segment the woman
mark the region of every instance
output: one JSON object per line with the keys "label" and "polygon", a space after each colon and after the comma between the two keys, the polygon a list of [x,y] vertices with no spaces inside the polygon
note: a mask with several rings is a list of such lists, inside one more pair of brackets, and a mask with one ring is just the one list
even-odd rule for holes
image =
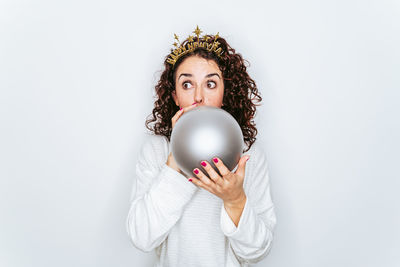
{"label": "woman", "polygon": [[[146,127],[154,132],[142,146],[136,167],[136,191],[132,193],[131,205],[127,220],[127,231],[135,247],[146,252],[155,249],[157,256],[156,266],[246,266],[250,263],[256,263],[267,255],[271,247],[276,218],[270,194],[268,167],[265,154],[256,141],[257,130],[253,121],[256,110],[253,100],[261,101],[255,82],[249,77],[242,57],[219,35],[207,35],[200,37],[201,30],[197,26],[194,36],[189,36],[178,48],[179,40],[175,34],[175,50],[165,58],[165,68],[155,89],[158,97],[150,119],[146,120]],[[240,125],[247,148],[235,171],[230,172],[219,158],[214,158],[212,163],[205,161],[201,162],[203,169],[194,168],[192,177],[185,176],[176,163],[170,151],[169,144],[172,129],[183,113],[202,105],[219,107],[230,113]],[[221,176],[209,165],[214,164]]]}

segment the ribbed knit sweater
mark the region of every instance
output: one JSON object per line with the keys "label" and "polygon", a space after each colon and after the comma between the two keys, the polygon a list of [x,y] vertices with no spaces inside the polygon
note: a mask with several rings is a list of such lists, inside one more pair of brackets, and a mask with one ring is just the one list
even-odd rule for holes
{"label": "ribbed knit sweater", "polygon": [[222,199],[188,181],[186,177],[170,167],[166,164],[170,149],[170,144],[165,136],[149,135],[141,147],[136,167],[135,188],[132,193],[131,203],[126,222],[127,231],[134,246],[145,253],[155,249],[157,256],[156,267],[193,267],[197,266],[218,267],[248,266],[259,261],[265,257],[270,250],[273,238],[273,232],[276,222],[276,217],[270,193],[269,172],[266,155],[256,141],[246,154],[251,156],[246,164],[245,175],[243,186],[247,199],[237,227],[235,225],[225,210]]}

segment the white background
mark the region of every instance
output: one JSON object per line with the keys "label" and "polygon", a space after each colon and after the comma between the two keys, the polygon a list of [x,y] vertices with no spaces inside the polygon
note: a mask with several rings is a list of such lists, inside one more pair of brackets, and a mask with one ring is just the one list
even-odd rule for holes
{"label": "white background", "polygon": [[153,254],[145,254],[133,247],[125,231],[125,225],[138,151],[145,136],[144,121],[153,108],[153,91],[162,67],[163,60],[172,46],[174,32],[183,39],[191,33],[197,24],[206,33],[215,34],[219,32],[251,64],[248,71],[259,87],[264,101],[257,114],[259,141],[263,143],[269,161],[273,197],[278,219],[273,247],[268,257],[256,266],[291,267],[381,266],[394,267],[400,265],[399,153],[400,41],[400,1],[358,1],[354,0],[328,1],[187,1],[100,1],[0,0],[0,266],[11,267],[152,266]]}

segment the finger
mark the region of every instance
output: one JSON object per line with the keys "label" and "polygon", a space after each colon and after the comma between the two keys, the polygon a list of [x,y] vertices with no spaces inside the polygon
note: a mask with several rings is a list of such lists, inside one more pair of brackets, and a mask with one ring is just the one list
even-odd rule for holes
{"label": "finger", "polygon": [[196,168],[193,171],[193,172],[200,181],[202,181],[202,183],[209,187],[215,186],[215,184],[213,180],[212,180],[201,171],[200,169]]}
{"label": "finger", "polygon": [[218,174],[210,164],[206,161],[202,161],[201,164],[203,168],[207,171],[208,175],[216,184],[221,185],[222,185],[223,181],[222,177]]}
{"label": "finger", "polygon": [[230,172],[230,170],[226,167],[221,159],[217,157],[214,157],[213,160],[214,165],[215,165],[222,176],[225,176],[229,174]]}
{"label": "finger", "polygon": [[177,121],[182,115],[183,113],[188,111],[196,107],[197,105],[196,101],[195,104],[194,102],[191,106],[183,107],[185,108],[180,108],[180,110],[176,112],[174,116],[173,116],[171,120],[172,124],[172,127],[173,129]]}
{"label": "finger", "polygon": [[174,128],[176,122],[183,113],[183,111],[184,113],[183,108],[182,108],[177,112],[176,113],[172,118],[171,120],[172,124],[172,128]]}
{"label": "finger", "polygon": [[183,108],[183,111],[186,112],[198,106],[198,104],[199,103],[195,102],[191,105]]}
{"label": "finger", "polygon": [[195,177],[192,177],[188,179],[188,181],[194,183],[195,185],[200,187],[214,194],[211,188],[203,183],[200,179]]}
{"label": "finger", "polygon": [[250,157],[249,155],[246,155],[242,157],[239,161],[237,171],[236,169],[235,173],[242,177],[244,177],[245,173],[245,169],[246,165],[247,162]]}

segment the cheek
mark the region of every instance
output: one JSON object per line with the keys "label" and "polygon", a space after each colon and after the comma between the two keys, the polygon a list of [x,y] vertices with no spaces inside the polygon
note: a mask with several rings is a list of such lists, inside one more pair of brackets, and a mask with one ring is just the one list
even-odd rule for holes
{"label": "cheek", "polygon": [[218,99],[222,102],[224,94],[224,87],[222,87],[218,92]]}
{"label": "cheek", "polygon": [[178,95],[177,93],[178,100],[181,106],[187,106],[192,104],[193,100],[193,92],[190,90],[186,90],[188,91],[178,91]]}
{"label": "cheek", "polygon": [[212,103],[215,106],[221,106],[222,104],[224,91],[222,90],[217,91],[219,92],[215,92],[207,96],[208,103]]}

